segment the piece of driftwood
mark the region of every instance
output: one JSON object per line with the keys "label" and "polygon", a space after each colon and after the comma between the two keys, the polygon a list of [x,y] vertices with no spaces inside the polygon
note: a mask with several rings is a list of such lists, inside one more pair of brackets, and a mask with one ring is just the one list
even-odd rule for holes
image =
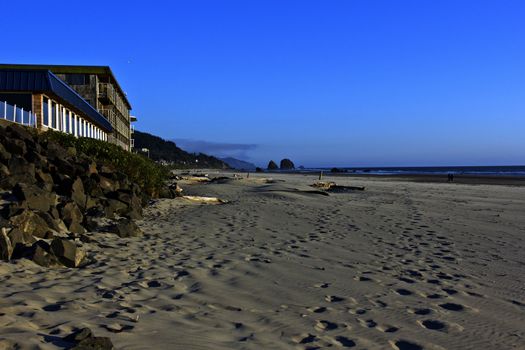
{"label": "piece of driftwood", "polygon": [[190,201],[195,202],[210,204],[224,204],[228,202],[225,200],[220,199],[216,197],[193,196],[186,195],[181,197]]}
{"label": "piece of driftwood", "polygon": [[362,186],[343,186],[335,185],[326,190],[327,192],[334,193],[341,193],[357,191],[364,191],[366,187]]}
{"label": "piece of driftwood", "polygon": [[365,186],[346,186],[338,185],[334,182],[323,182],[319,181],[309,186],[316,188],[329,192],[337,193],[341,193],[355,191],[361,191],[365,190]]}

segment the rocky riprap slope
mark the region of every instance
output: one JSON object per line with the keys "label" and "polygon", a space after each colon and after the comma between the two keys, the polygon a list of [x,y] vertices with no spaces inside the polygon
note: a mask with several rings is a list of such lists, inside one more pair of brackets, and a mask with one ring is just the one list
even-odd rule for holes
{"label": "rocky riprap slope", "polygon": [[[110,164],[93,160],[90,156],[77,151],[74,147],[64,147],[44,135],[39,135],[35,131],[16,125],[0,126],[0,188],[1,192],[0,207],[0,259],[7,261],[14,259],[27,258],[42,266],[82,267],[91,261],[81,245],[91,240],[86,231],[100,231],[113,233],[120,237],[135,237],[143,234],[134,221],[142,218],[142,207],[150,200],[150,196],[137,184],[133,182],[123,173]],[[159,192],[165,196],[174,196],[174,190],[165,189]]]}

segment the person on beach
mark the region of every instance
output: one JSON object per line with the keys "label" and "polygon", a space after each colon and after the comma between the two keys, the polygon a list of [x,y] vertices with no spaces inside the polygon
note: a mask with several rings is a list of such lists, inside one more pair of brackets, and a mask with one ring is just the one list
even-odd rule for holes
{"label": "person on beach", "polygon": [[448,173],[448,182],[453,182],[454,180],[454,175],[452,173]]}

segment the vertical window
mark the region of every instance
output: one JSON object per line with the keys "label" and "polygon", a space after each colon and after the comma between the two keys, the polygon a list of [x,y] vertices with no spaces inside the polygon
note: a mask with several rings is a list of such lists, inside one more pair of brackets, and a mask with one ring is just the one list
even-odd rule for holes
{"label": "vertical window", "polygon": [[57,115],[57,129],[60,131],[62,131],[62,127],[63,123],[62,124],[63,112],[63,108],[59,105],[57,103],[57,110],[58,108]]}
{"label": "vertical window", "polygon": [[57,127],[59,131],[63,131],[63,107],[59,105],[58,106],[58,118]]}
{"label": "vertical window", "polygon": [[56,103],[52,101],[51,106],[51,123],[50,125],[52,128],[56,128],[57,124],[57,107]]}
{"label": "vertical window", "polygon": [[66,110],[65,117],[65,130],[63,130],[67,133],[70,133],[70,111],[68,110]]}
{"label": "vertical window", "polygon": [[67,113],[65,108],[63,107],[61,107],[61,126],[60,130],[64,132],[66,132],[66,117]]}
{"label": "vertical window", "polygon": [[45,126],[49,126],[49,102],[48,98],[44,97],[43,98],[42,111],[43,119],[43,123]]}
{"label": "vertical window", "polygon": [[76,136],[76,115],[74,114],[72,114],[72,118],[71,123],[72,134]]}

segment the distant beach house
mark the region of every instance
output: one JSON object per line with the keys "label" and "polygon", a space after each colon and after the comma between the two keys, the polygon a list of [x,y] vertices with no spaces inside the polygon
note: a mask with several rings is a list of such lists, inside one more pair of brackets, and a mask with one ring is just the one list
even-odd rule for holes
{"label": "distant beach house", "polygon": [[78,137],[88,137],[106,141],[116,144],[127,150],[131,150],[133,146],[133,129],[132,122],[137,119],[130,115],[131,106],[125,94],[108,66],[29,65],[15,64],[0,64],[0,120],[2,119],[33,126],[39,129],[52,129],[74,135]]}

